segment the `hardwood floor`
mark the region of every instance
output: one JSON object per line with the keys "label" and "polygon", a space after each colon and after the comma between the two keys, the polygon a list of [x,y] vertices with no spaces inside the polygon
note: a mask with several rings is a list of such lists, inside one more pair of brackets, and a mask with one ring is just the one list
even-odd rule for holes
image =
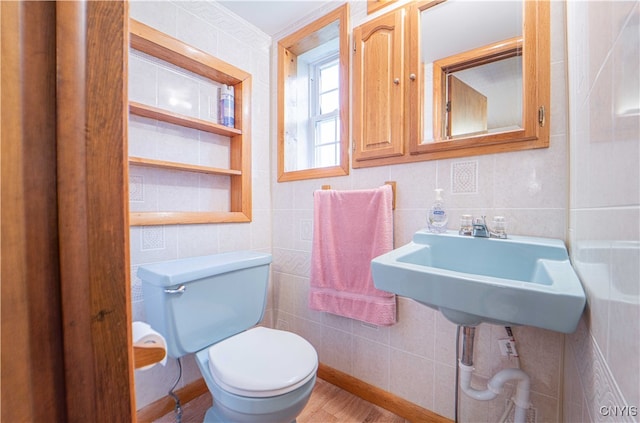
{"label": "hardwood floor", "polygon": [[406,423],[404,419],[382,408],[368,402],[321,379],[318,378],[309,402],[301,414],[297,417],[297,423],[353,423],[357,422],[378,423]]}
{"label": "hardwood floor", "polygon": [[[374,423],[407,423],[404,419],[382,408],[368,402],[323,380],[318,378],[309,402],[297,419],[297,423],[355,423],[359,422]],[[210,394],[206,393],[183,406],[182,423],[202,423],[205,413],[212,403]],[[175,414],[172,412],[153,422],[156,423],[175,423]]]}

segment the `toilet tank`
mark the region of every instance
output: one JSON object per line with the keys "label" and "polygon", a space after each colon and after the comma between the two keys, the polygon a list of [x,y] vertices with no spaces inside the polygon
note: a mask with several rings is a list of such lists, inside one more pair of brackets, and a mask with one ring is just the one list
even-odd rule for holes
{"label": "toilet tank", "polygon": [[167,339],[167,355],[176,358],[204,349],[228,337],[246,330],[261,321],[266,304],[267,290],[271,255],[252,251],[238,251],[169,261],[140,266],[136,274],[142,281],[145,307],[148,323]]}

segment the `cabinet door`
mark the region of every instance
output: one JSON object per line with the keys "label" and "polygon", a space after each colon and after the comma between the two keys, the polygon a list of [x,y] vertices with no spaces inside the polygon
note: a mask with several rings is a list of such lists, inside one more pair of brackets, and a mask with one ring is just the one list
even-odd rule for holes
{"label": "cabinet door", "polygon": [[358,161],[403,155],[404,149],[403,133],[404,121],[404,33],[405,9],[398,9],[366,23],[354,29],[355,56],[354,67],[354,114],[353,131],[354,141],[353,167],[359,167]]}

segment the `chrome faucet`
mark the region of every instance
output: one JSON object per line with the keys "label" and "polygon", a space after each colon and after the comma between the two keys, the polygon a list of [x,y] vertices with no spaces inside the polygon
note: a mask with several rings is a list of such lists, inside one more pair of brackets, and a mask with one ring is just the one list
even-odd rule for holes
{"label": "chrome faucet", "polygon": [[472,227],[472,237],[482,237],[486,238],[490,237],[490,232],[487,226],[486,221],[486,216],[481,216],[483,217],[474,219]]}
{"label": "chrome faucet", "polygon": [[506,239],[507,235],[504,229],[504,221],[501,217],[501,225],[496,227],[496,230],[492,231],[487,225],[486,220],[486,216],[482,216],[482,217],[474,219],[472,226],[472,231],[471,235],[474,237],[495,238]]}

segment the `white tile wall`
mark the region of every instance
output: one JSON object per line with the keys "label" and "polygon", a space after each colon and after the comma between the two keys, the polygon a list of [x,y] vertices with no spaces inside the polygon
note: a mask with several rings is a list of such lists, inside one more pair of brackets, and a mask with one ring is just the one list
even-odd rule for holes
{"label": "white tile wall", "polygon": [[[252,74],[252,146],[253,222],[245,224],[172,225],[131,228],[132,301],[134,320],[145,320],[144,301],[139,279],[134,275],[140,265],[172,259],[245,249],[271,250],[271,198],[269,194],[270,151],[269,140],[269,61],[270,38],[213,2],[134,1],[129,2],[131,17],[192,45]],[[192,210],[229,210],[229,181],[227,177],[184,173],[132,166],[130,172],[130,211]],[[129,95],[131,100],[169,109],[184,114],[205,119],[218,116],[215,105],[211,106],[217,84],[138,52],[132,52],[130,56],[129,77]],[[229,163],[229,142],[227,138],[131,115],[129,122],[129,155],[226,168]],[[158,366],[146,371],[135,371],[137,409],[165,396],[177,376],[176,360],[170,359],[166,367]],[[201,376],[191,355],[183,359],[184,371],[178,389]]]}
{"label": "white tile wall", "polygon": [[[577,333],[568,338],[565,364],[564,413],[565,421],[639,421],[640,389],[640,246],[640,173],[638,165],[640,154],[640,81],[637,70],[640,63],[638,36],[640,32],[640,3],[636,1],[568,2],[567,11],[571,156],[571,199],[570,238],[572,246],[572,259],[588,295],[587,311]],[[636,112],[623,114],[625,110],[634,107]],[[625,405],[636,408],[624,411]]]}

